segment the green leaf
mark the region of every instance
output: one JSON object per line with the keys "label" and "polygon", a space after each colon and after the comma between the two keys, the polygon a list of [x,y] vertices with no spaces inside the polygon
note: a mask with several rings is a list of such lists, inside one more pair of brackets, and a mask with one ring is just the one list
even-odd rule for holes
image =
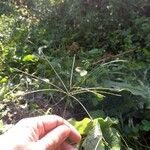
{"label": "green leaf", "polygon": [[103,138],[102,132],[100,126],[98,122],[97,122],[93,128],[85,139],[82,145],[82,147],[86,150],[105,150],[104,146],[105,147],[102,140]]}
{"label": "green leaf", "polygon": [[106,141],[108,145],[106,145],[106,150],[108,149],[109,150],[120,150],[121,148],[121,140],[120,136],[118,132],[115,128],[110,127],[108,128],[104,128],[106,129],[102,131],[103,133],[104,138]]}
{"label": "green leaf", "polygon": [[107,117],[105,119],[101,118],[98,118],[94,120],[98,120],[99,124],[100,124],[102,129],[104,129],[116,124],[118,124],[118,120],[113,118]]}
{"label": "green leaf", "polygon": [[141,130],[146,131],[148,131],[146,132],[150,131],[150,121],[146,120],[144,120],[143,119],[142,124],[140,127]]}
{"label": "green leaf", "polygon": [[33,55],[30,54],[25,56],[24,55],[23,61],[26,62],[30,62],[28,61],[34,62],[38,61],[38,57],[32,54]]}
{"label": "green leaf", "polygon": [[133,85],[129,83],[121,82],[117,82],[108,80],[104,80],[103,83],[103,84],[105,87],[110,89],[111,90],[117,91],[119,92],[124,91],[128,91],[132,93],[134,95],[140,96],[144,98],[145,99],[149,99],[150,101],[150,87],[147,86]]}
{"label": "green leaf", "polygon": [[[81,121],[77,121],[73,119],[72,118],[69,122],[73,125],[74,125],[76,129],[80,132],[81,135],[85,137],[81,146],[84,150],[104,150],[108,148],[111,150],[120,150],[121,145],[121,141],[119,133],[115,128],[111,127],[113,125],[118,123],[118,120],[107,117],[106,119],[101,118],[97,118],[91,121],[89,118],[86,118]],[[103,140],[104,139],[106,140]]]}
{"label": "green leaf", "polygon": [[105,116],[105,115],[104,111],[100,110],[95,110],[97,111],[90,111],[90,116],[91,114],[92,118],[98,118],[99,117],[104,118]]}
{"label": "green leaf", "polygon": [[6,83],[8,81],[8,77],[3,77],[5,78],[0,79],[0,85],[2,83]]}
{"label": "green leaf", "polygon": [[78,130],[81,135],[87,135],[92,128],[93,128],[93,124],[89,118],[85,118],[81,121],[77,121],[74,119],[70,119],[69,122]]}

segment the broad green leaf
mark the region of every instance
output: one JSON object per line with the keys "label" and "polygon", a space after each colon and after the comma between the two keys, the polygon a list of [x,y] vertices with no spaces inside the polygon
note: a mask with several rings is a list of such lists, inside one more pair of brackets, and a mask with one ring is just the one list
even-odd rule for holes
{"label": "broad green leaf", "polygon": [[[120,136],[117,130],[116,129],[111,127],[113,125],[118,123],[119,122],[115,119],[112,119],[108,117],[106,119],[100,118],[95,119],[91,121],[89,118],[86,118],[81,121],[70,120],[70,123],[75,126],[75,128],[79,131],[82,136],[83,134],[85,138],[83,142],[82,146],[84,149],[85,150],[105,150],[105,148],[109,150],[120,150],[121,140],[120,141]],[[106,142],[103,141],[103,136],[104,138]]]}
{"label": "broad green leaf", "polygon": [[38,61],[38,60],[37,56],[33,55],[34,54],[30,55],[31,54],[24,56],[23,61],[26,62],[30,62],[28,61],[34,62]]}
{"label": "broad green leaf", "polygon": [[[143,104],[144,104],[146,109],[149,110],[150,106],[150,87],[147,83],[147,85],[145,85],[141,83],[138,84],[130,82],[131,83],[127,82],[118,82],[109,80],[105,80],[104,82],[103,80],[103,84],[102,86],[110,90],[117,92],[122,92],[123,96],[124,98],[124,91],[125,93],[129,93],[129,91],[132,95],[136,95],[134,97],[136,96],[139,102],[138,104],[138,108],[139,106],[142,108],[143,108]],[[136,101],[131,99],[130,101],[128,97],[125,97],[129,100],[126,102],[126,106],[122,104],[125,104],[125,102],[119,104],[123,105],[120,108],[119,105],[114,105],[114,107],[113,108],[110,104],[111,112],[114,113],[115,115],[118,110],[122,112],[121,113],[127,112],[127,108],[128,110],[135,107],[136,107],[137,104],[135,104]],[[145,116],[148,120],[150,115],[145,111],[144,118]],[[140,99],[142,99],[143,98],[142,102]],[[113,104],[112,102],[111,104]]]}
{"label": "broad green leaf", "polygon": [[150,87],[147,86],[133,85],[129,83],[121,82],[117,82],[108,80],[104,80],[106,81],[103,81],[103,85],[107,88],[120,92],[121,91],[128,91],[132,93],[133,95],[137,95],[143,97],[145,99],[149,99],[150,101]]}
{"label": "broad green leaf", "polygon": [[107,117],[108,118],[102,119],[104,118],[97,118],[93,120],[91,120],[88,118],[84,118],[84,119],[80,121],[76,121],[75,119],[70,119],[69,122],[79,131],[81,135],[87,135],[89,132],[97,123],[98,122],[102,128],[106,128],[112,126],[110,125],[117,124],[118,122],[118,120]]}
{"label": "broad green leaf", "polygon": [[101,125],[97,122],[93,128],[89,133],[87,137],[85,139],[82,145],[82,146],[84,149],[85,150],[105,150],[104,146],[105,147],[102,141],[103,137],[102,132],[100,126]]}
{"label": "broad green leaf", "polygon": [[121,150],[121,140],[120,136],[118,132],[115,128],[109,127],[107,128],[106,128],[103,130],[102,131],[104,138],[108,145],[106,145],[106,150]]}
{"label": "broad green leaf", "polygon": [[74,119],[70,119],[69,122],[78,130],[81,135],[87,135],[92,128],[93,128],[93,124],[89,118],[86,118],[81,121],[77,121]]}
{"label": "broad green leaf", "polygon": [[116,119],[115,119],[108,117],[104,118],[106,119],[100,118],[95,119],[93,120],[98,120],[99,124],[100,124],[102,129],[107,128],[113,125],[118,124],[118,120]]}

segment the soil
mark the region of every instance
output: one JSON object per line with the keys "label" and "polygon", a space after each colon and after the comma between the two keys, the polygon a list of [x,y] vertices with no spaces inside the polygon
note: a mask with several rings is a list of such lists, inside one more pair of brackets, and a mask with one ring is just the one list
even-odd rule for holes
{"label": "soil", "polygon": [[[64,118],[65,119],[74,118],[78,120],[80,120],[86,116],[86,114],[82,107],[78,104],[77,104],[72,107],[69,104],[68,106],[65,100],[61,100],[63,101],[57,99],[57,95],[55,96],[56,98],[50,98],[46,97],[43,95],[29,95],[31,96],[20,98],[22,99],[14,101],[10,100],[5,100],[0,102],[0,106],[1,110],[0,109],[1,119],[4,124],[8,125],[9,124],[14,124],[16,123],[23,118],[39,116],[39,115],[54,114],[58,115]],[[53,100],[55,99],[55,101]],[[59,96],[60,98],[60,95]]]}

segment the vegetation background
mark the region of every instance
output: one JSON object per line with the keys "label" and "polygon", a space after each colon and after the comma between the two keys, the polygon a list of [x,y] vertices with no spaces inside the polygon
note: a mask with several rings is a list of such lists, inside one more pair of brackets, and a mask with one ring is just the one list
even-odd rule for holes
{"label": "vegetation background", "polygon": [[0,115],[1,119],[0,126],[1,133],[22,118],[27,117],[54,113],[62,116],[67,119],[74,118],[70,121],[79,131],[83,137],[82,142],[78,145],[78,149],[89,150],[95,149],[99,150],[149,150],[150,148],[150,64],[150,4],[149,0],[1,0],[0,3]]}

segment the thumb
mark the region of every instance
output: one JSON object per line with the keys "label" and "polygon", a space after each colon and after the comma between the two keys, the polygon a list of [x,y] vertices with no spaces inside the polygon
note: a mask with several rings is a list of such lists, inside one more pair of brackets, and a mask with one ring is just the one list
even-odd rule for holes
{"label": "thumb", "polygon": [[65,125],[61,125],[57,127],[51,131],[38,141],[37,140],[38,148],[38,149],[47,150],[47,149],[51,150],[55,150],[56,148],[60,147],[60,146],[69,136],[71,131],[69,127]]}

